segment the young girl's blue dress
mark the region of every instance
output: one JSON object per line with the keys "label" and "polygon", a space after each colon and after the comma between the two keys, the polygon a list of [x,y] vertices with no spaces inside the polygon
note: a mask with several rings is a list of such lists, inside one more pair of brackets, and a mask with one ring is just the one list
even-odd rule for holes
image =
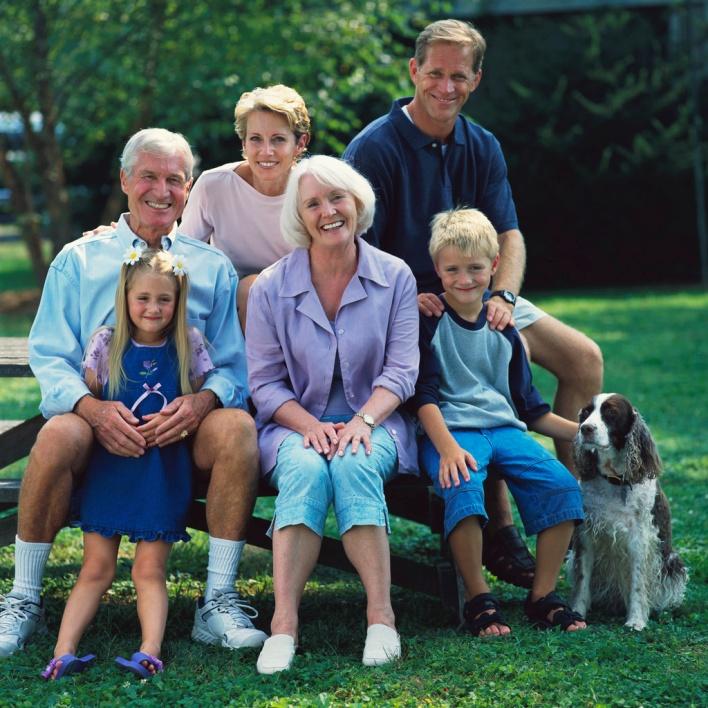
{"label": "young girl's blue dress", "polygon": [[[82,483],[74,500],[79,512],[72,519],[72,524],[87,532],[96,532],[107,537],[126,534],[132,542],[140,540],[173,542],[190,538],[186,531],[186,518],[192,496],[192,465],[190,451],[186,442],[180,441],[162,448],[150,447],[140,458],[124,457],[110,453],[96,442]],[[123,358],[125,382],[113,400],[121,401],[138,419],[147,414],[156,412],[180,394],[177,351],[169,338],[162,346],[145,346],[130,342]],[[104,386],[104,400],[107,400],[107,382]]]}

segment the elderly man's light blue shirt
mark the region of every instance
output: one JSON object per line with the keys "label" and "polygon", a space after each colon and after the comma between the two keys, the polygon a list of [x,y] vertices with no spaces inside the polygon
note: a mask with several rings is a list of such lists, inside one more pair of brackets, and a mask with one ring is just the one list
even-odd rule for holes
{"label": "elderly man's light blue shirt", "polygon": [[[129,227],[124,213],[116,228],[96,236],[78,239],[64,247],[50,266],[38,311],[29,336],[30,365],[40,384],[42,395],[40,411],[47,418],[72,411],[77,402],[90,392],[79,374],[82,356],[90,337],[99,326],[115,324],[114,301],[119,272],[125,252],[129,247],[144,243]],[[207,376],[203,388],[211,390],[225,406],[245,408],[248,394],[244,342],[236,315],[236,291],[238,279],[233,266],[220,251],[204,243],[185,236],[174,230],[162,239],[162,248],[185,257],[190,283],[188,306],[188,324],[198,328],[208,343],[215,368]]]}

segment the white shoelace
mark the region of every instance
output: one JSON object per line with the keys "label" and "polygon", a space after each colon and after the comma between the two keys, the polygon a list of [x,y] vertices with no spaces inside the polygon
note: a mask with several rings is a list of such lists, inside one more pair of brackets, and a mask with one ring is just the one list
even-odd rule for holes
{"label": "white shoelace", "polygon": [[21,608],[23,600],[0,595],[0,633],[5,630],[15,629],[16,622],[24,620],[28,618],[27,612]]}
{"label": "white shoelace", "polygon": [[216,604],[216,610],[227,614],[235,620],[238,626],[251,626],[252,624],[250,620],[258,617],[258,611],[244,600],[235,592],[231,592],[225,593],[217,591],[218,594],[213,598]]}

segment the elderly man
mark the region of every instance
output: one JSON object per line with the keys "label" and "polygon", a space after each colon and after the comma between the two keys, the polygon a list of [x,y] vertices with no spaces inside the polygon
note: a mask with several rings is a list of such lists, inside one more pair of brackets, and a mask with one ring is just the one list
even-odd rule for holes
{"label": "elderly man", "polygon": [[[67,519],[72,492],[85,467],[94,443],[99,443],[112,453],[125,456],[141,456],[150,444],[164,446],[191,435],[194,476],[207,484],[207,519],[210,535],[206,594],[197,601],[192,637],[198,641],[233,648],[261,646],[266,637],[248,618],[255,612],[234,592],[234,581],[255,496],[258,470],[258,451],[254,420],[245,412],[247,391],[244,344],[235,309],[237,276],[229,260],[218,250],[180,234],[176,227],[192,183],[193,155],[183,136],[155,128],[139,131],[127,142],[121,160],[121,186],[128,198],[128,210],[112,230],[68,244],[51,264],[30,338],[30,363],[42,389],[41,413],[48,419],[33,447],[21,489],[13,591],[0,599],[0,657],[21,649],[32,634],[43,628],[43,611],[40,593],[44,569],[55,535]],[[100,326],[114,323],[114,294],[123,253],[134,246],[159,248],[184,254],[190,266],[189,324],[198,327],[211,346],[214,366],[200,392],[176,398],[160,415],[138,430],[131,412],[119,402],[99,400],[92,396],[80,375],[82,354],[92,333]]]}
{"label": "elderly man", "polygon": [[[460,114],[471,93],[479,86],[486,43],[481,34],[470,24],[456,20],[441,20],[428,25],[416,39],[415,56],[409,60],[409,73],[415,88],[414,97],[395,100],[390,112],[374,121],[353,139],[343,156],[371,181],[378,198],[374,223],[365,239],[407,261],[417,278],[420,310],[426,316],[440,316],[444,310],[436,294],[443,291],[426,247],[430,237],[429,224],[435,214],[458,206],[477,207],[492,221],[499,235],[501,259],[487,306],[489,326],[500,331],[512,322],[522,331],[531,359],[557,376],[558,384],[554,408],[559,415],[571,419],[602,386],[602,354],[594,342],[519,297],[525,266],[525,245],[518,224],[505,164],[499,143],[492,134]],[[500,481],[487,486],[490,521],[485,540],[485,566],[499,578],[531,588],[534,563],[512,522],[506,489]],[[572,469],[572,456],[569,443],[556,443],[560,460]]]}

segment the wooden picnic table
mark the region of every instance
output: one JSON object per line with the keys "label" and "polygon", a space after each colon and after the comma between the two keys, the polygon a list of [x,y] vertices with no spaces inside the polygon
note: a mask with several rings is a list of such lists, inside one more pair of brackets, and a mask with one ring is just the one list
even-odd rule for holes
{"label": "wooden picnic table", "polygon": [[[440,597],[446,605],[457,610],[459,598],[455,573],[450,561],[443,552],[432,565],[392,554],[391,559],[392,583],[402,587]],[[386,497],[390,514],[427,525],[433,533],[439,534],[442,529],[442,505],[426,482],[415,478],[401,477],[386,486]],[[38,432],[46,421],[40,414],[25,421],[15,420],[0,421],[0,469],[28,455]],[[27,339],[20,337],[0,337],[0,378],[34,376],[29,366]],[[13,543],[16,531],[20,479],[0,479],[0,546]],[[324,537],[318,562],[323,565],[354,573],[338,539]],[[253,516],[249,525],[247,543],[265,549],[272,549],[271,541],[266,534],[270,521]],[[194,499],[189,513],[188,526],[207,532],[206,507],[203,499]],[[261,496],[275,496],[275,491],[262,482],[257,493]]]}

